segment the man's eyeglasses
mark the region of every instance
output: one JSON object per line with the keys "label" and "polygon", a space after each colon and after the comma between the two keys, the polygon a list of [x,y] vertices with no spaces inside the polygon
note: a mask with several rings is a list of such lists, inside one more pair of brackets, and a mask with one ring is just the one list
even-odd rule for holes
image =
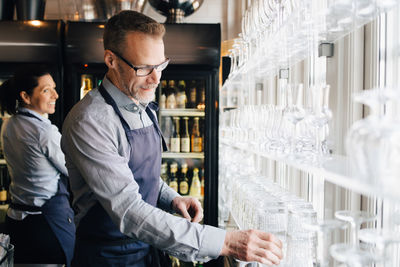
{"label": "man's eyeglasses", "polygon": [[118,53],[111,51],[112,52],[123,61],[130,67],[135,70],[136,74],[136,76],[141,77],[147,76],[149,75],[155,70],[158,72],[160,72],[164,70],[167,66],[169,63],[170,59],[168,58],[162,63],[158,65],[149,65],[142,67],[137,67],[132,64]]}

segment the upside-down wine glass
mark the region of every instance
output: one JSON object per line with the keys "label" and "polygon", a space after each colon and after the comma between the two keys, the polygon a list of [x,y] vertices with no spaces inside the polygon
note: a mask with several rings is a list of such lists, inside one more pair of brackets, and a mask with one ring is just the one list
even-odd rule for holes
{"label": "upside-down wine glass", "polygon": [[318,237],[317,240],[318,243],[321,242],[317,248],[317,250],[314,265],[316,267],[330,267],[329,250],[329,246],[332,242],[331,235],[334,230],[340,229],[344,229],[347,225],[345,222],[334,219],[324,220],[313,223],[312,224],[308,223],[303,224],[304,228],[310,231],[317,232]]}
{"label": "upside-down wine glass", "polygon": [[361,224],[365,222],[371,222],[375,220],[377,216],[364,211],[357,211],[344,210],[335,212],[335,217],[340,220],[350,223],[352,236],[350,244],[341,243],[332,245],[330,249],[331,256],[336,260],[340,262],[344,263],[349,267],[363,267],[366,265],[373,263],[375,259],[373,254],[367,251],[361,250],[359,246],[359,240],[358,235]]}

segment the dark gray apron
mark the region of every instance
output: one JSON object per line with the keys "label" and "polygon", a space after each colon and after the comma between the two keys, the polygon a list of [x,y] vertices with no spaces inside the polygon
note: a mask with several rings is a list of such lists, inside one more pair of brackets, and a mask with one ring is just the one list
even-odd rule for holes
{"label": "dark gray apron", "polygon": [[[61,175],[58,184],[58,192],[41,207],[36,207],[18,204],[16,203],[11,203],[10,207],[17,210],[28,211],[41,211],[53,232],[57,238],[65,254],[66,260],[66,265],[70,266],[74,250],[75,238],[75,234],[74,213],[69,203],[68,180],[69,179]],[[39,120],[37,117],[27,112],[19,112],[16,114],[35,118]]]}
{"label": "dark gray apron", "polygon": [[[98,201],[81,220],[77,229],[77,236],[74,260],[72,266],[83,266],[87,267],[94,266],[106,266],[143,267],[147,265],[146,258],[150,250],[150,246],[143,242],[128,237],[120,232],[118,227],[113,223],[110,217]],[[139,186],[139,192],[142,196],[143,200],[156,207],[159,193],[159,184],[161,165],[161,143],[166,150],[166,145],[160,130],[156,119],[150,108],[156,109],[154,103],[150,103],[146,108],[146,112],[152,121],[153,125],[143,128],[131,130],[122,115],[115,102],[101,84],[99,91],[105,100],[107,104],[111,105],[118,116],[121,122],[130,145],[130,153],[129,166],[136,182]]]}

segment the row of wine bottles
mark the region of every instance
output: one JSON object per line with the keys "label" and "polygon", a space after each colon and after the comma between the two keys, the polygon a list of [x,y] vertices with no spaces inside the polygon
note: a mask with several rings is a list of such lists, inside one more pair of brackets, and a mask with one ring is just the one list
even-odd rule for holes
{"label": "row of wine bottles", "polygon": [[159,105],[161,109],[189,108],[193,108],[203,110],[205,109],[205,86],[204,81],[200,80],[198,81],[194,80],[188,81],[183,80],[179,80],[177,87],[175,80],[161,80],[161,95],[159,101]]}
{"label": "row of wine bottles", "polygon": [[163,163],[161,166],[161,177],[169,186],[182,195],[189,195],[201,199],[204,197],[204,170],[201,171],[201,179],[198,168],[193,168],[192,171],[193,174],[190,180],[188,173],[189,171],[188,166],[185,162],[181,166],[179,174],[178,171],[178,165],[176,162],[172,162],[168,167],[168,163]]}
{"label": "row of wine bottles", "polygon": [[[204,148],[202,131],[201,130],[200,118],[196,117],[189,119],[189,117],[163,117],[161,126],[163,134],[170,152],[182,152],[186,153],[191,152],[203,152]],[[191,132],[188,131],[191,126]]]}

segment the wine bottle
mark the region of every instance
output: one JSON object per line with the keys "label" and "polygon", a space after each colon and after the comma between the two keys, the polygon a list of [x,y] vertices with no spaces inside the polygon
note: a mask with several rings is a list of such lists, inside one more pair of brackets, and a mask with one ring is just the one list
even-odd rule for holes
{"label": "wine bottle", "polygon": [[197,109],[201,110],[205,110],[205,97],[206,99],[205,93],[205,89],[204,84],[203,82],[200,90],[200,100],[198,104],[197,105]]}
{"label": "wine bottle", "polygon": [[1,167],[0,170],[0,189],[0,205],[5,205],[7,201],[7,190],[5,188],[5,178],[7,174],[7,170],[6,167]]}
{"label": "wine bottle", "polygon": [[180,146],[181,152],[187,153],[190,152],[190,138],[188,126],[188,122],[189,118],[187,117],[183,117],[184,123],[184,130],[180,140],[181,142]]}
{"label": "wine bottle", "polygon": [[193,174],[192,181],[190,188],[190,196],[200,199],[201,199],[201,184],[199,178],[199,170],[198,168],[194,168],[193,170]]}
{"label": "wine bottle", "polygon": [[174,123],[173,122],[174,128],[171,136],[171,140],[170,144],[171,148],[171,152],[180,152],[180,139],[179,122],[180,118],[178,117],[173,117]]}
{"label": "wine bottle", "polygon": [[196,108],[197,96],[196,82],[194,79],[191,83],[189,90],[189,99],[188,104],[189,108]]}
{"label": "wine bottle", "polygon": [[178,181],[176,176],[177,170],[177,165],[176,163],[172,163],[170,166],[170,174],[169,181],[168,185],[177,192],[178,192]]}
{"label": "wine bottle", "polygon": [[177,106],[176,97],[177,89],[175,85],[175,81],[173,80],[169,80],[168,85],[167,95],[166,102],[166,108],[169,109],[175,109]]}
{"label": "wine bottle", "polygon": [[167,163],[163,163],[161,164],[161,168],[160,177],[161,177],[163,181],[167,183],[168,181],[168,175],[167,171],[168,167]]}
{"label": "wine bottle", "polygon": [[186,92],[185,94],[186,85],[184,80],[180,80],[178,84],[178,88],[177,99],[176,98],[177,104],[177,108],[182,108],[182,109],[186,107],[187,101]]}
{"label": "wine bottle", "polygon": [[81,75],[81,81],[80,98],[82,99],[89,91],[93,89],[93,84],[91,76],[86,74],[82,74],[84,75]]}
{"label": "wine bottle", "polygon": [[179,184],[179,193],[182,195],[188,195],[189,193],[189,180],[187,176],[187,174],[188,168],[186,163],[184,164],[182,164],[182,170],[181,168],[182,177]]}
{"label": "wine bottle", "polygon": [[200,133],[199,118],[200,117],[195,117],[191,135],[191,151],[194,152],[202,152],[203,144],[202,146],[203,140],[203,139]]}

